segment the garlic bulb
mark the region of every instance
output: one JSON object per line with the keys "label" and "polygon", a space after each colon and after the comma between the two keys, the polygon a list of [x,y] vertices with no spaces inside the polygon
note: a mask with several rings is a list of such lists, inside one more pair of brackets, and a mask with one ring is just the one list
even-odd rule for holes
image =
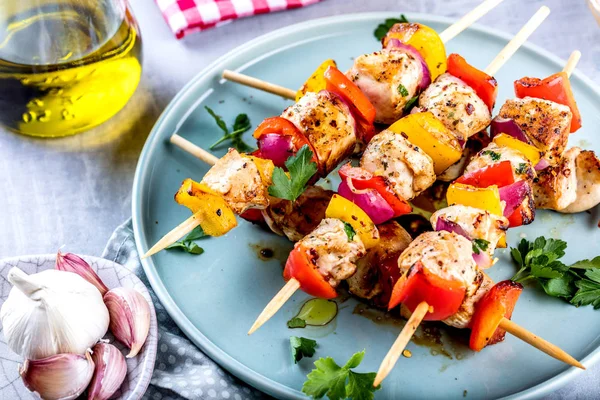
{"label": "garlic bulb", "polygon": [[121,352],[114,345],[102,342],[100,342],[93,347],[92,359],[95,365],[94,374],[91,382],[88,388],[88,400],[107,400],[118,390],[125,378],[127,373],[127,366],[125,358]]}
{"label": "garlic bulb", "polygon": [[19,367],[19,373],[26,387],[33,392],[37,392],[42,399],[47,400],[67,400],[77,398],[86,388],[91,381],[94,370],[94,364],[88,351],[85,355],[67,354],[60,354],[37,360],[26,360],[23,366]]}
{"label": "garlic bulb", "polygon": [[104,297],[104,301],[109,311],[110,319],[110,329],[116,339],[130,348],[130,353],[126,356],[129,358],[136,356],[141,349],[148,335],[150,322],[150,308],[146,299],[140,293],[133,289],[122,287],[110,290]]}
{"label": "garlic bulb", "polygon": [[27,359],[35,360],[62,353],[84,354],[87,349],[92,347],[107,331],[109,323],[109,315],[100,293],[96,287],[75,273],[53,270],[46,270],[29,276],[14,266],[8,273],[8,281],[14,285],[0,311],[0,316],[8,346],[15,352]]}

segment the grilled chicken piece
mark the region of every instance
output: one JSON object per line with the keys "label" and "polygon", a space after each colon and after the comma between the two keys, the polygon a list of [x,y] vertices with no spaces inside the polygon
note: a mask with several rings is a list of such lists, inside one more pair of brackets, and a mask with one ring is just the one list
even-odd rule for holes
{"label": "grilled chicken piece", "polygon": [[484,168],[496,163],[499,163],[507,160],[510,161],[513,171],[515,181],[524,180],[531,182],[535,175],[535,171],[530,161],[519,151],[505,146],[498,146],[496,143],[492,142],[471,159],[465,170],[465,174],[467,174]]}
{"label": "grilled chicken piece", "polygon": [[352,294],[365,299],[372,299],[382,293],[383,289],[380,279],[380,265],[386,260],[393,259],[397,260],[400,254],[405,250],[412,240],[411,236],[395,221],[391,221],[378,226],[380,237],[379,243],[374,247],[368,250],[366,255],[357,262],[357,269],[354,275],[347,279],[349,290]]}
{"label": "grilled chicken piece", "polygon": [[479,284],[478,269],[472,256],[472,244],[470,240],[453,232],[440,231],[436,232],[426,232],[417,237],[407,248],[398,259],[398,265],[402,276],[414,265],[420,261],[427,270],[445,280],[452,280],[461,282],[465,285],[467,297],[474,294]]}
{"label": "grilled chicken piece", "polygon": [[228,153],[217,161],[215,165],[207,172],[201,182],[222,195],[225,200],[233,210],[238,215],[251,208],[263,209],[267,207],[269,203],[268,188],[272,183],[271,178],[272,170],[266,171],[264,176],[261,174],[257,165],[250,157],[243,155],[233,149],[229,149]]}
{"label": "grilled chicken piece", "polygon": [[361,159],[361,167],[375,175],[384,177],[388,182],[389,186],[397,195],[406,200],[411,200],[433,184],[436,178],[431,157],[419,148],[413,145],[400,134],[386,130],[373,138],[365,150]]}
{"label": "grilled chicken piece", "polygon": [[455,163],[448,168],[439,175],[438,175],[437,179],[443,182],[451,182],[459,178],[463,173],[469,161],[472,154],[471,150],[468,148],[464,148],[461,158]]}
{"label": "grilled chicken piece", "polygon": [[461,329],[468,327],[475,312],[475,306],[480,299],[489,291],[494,284],[491,278],[481,271],[479,273],[479,284],[473,295],[469,296],[466,296],[457,313],[442,321],[448,325]]}
{"label": "grilled chicken piece", "polygon": [[509,118],[515,121],[519,126],[523,132],[531,141],[533,145],[543,152],[543,156],[553,165],[560,161],[560,157],[564,151],[567,144],[571,124],[572,114],[568,107],[551,101],[536,98],[526,97],[522,99],[515,99],[507,100],[500,110],[499,115],[504,118]]}
{"label": "grilled chicken piece", "polygon": [[361,90],[367,97],[376,109],[376,122],[389,125],[402,117],[405,105],[411,99],[418,94],[417,90],[423,76],[422,67],[419,61],[409,54],[396,50],[384,50],[373,53],[362,55],[356,58],[352,67],[346,74]]}
{"label": "grilled chicken piece", "polygon": [[506,217],[491,214],[487,211],[472,207],[460,205],[453,205],[437,211],[431,216],[430,221],[435,231],[438,220],[442,220],[452,225],[458,225],[470,239],[482,239],[490,243],[485,251],[492,257],[498,242],[510,225]]}
{"label": "grilled chicken piece", "polygon": [[575,213],[587,210],[600,203],[600,161],[593,151],[587,151],[574,147],[565,152],[562,159],[557,165],[549,167],[539,172],[536,180],[535,178],[533,188],[536,206],[543,209],[550,209],[565,213]]}
{"label": "grilled chicken piece", "polygon": [[309,92],[305,95],[295,104],[285,109],[281,116],[291,121],[306,137],[314,149],[318,160],[320,173],[325,176],[329,173],[347,157],[353,153],[357,139],[354,119],[347,105],[336,95],[327,91],[316,93]]}
{"label": "grilled chicken piece", "polygon": [[356,269],[356,261],[365,255],[365,247],[358,235],[355,235],[351,241],[344,228],[344,224],[340,219],[327,218],[322,220],[315,230],[298,242],[296,246],[301,246],[307,249],[318,272],[335,288],[341,281],[347,279],[355,273]]}
{"label": "grilled chicken piece", "polygon": [[485,129],[491,122],[491,114],[486,104],[477,95],[473,89],[461,80],[447,73],[441,75],[420,95],[418,111],[430,111],[450,130],[455,133],[457,138],[465,141],[471,136]]}
{"label": "grilled chicken piece", "polygon": [[294,242],[301,240],[304,236],[312,232],[325,217],[325,212],[330,200],[334,193],[333,191],[324,189],[319,186],[310,186],[293,202],[288,200],[273,198],[270,199],[270,205],[262,213],[267,224],[273,232],[285,236],[290,240]]}

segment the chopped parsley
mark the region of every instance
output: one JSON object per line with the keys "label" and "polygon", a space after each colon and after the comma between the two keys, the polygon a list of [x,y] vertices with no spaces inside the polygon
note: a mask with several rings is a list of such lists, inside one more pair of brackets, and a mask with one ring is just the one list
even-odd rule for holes
{"label": "chopped parsley", "polygon": [[600,309],[600,255],[590,260],[582,260],[568,266],[558,260],[565,255],[567,243],[557,239],[547,239],[542,236],[532,242],[522,239],[517,248],[511,248],[511,256],[520,269],[511,279],[521,283],[531,280],[536,281],[548,295],[564,299],[577,307],[588,305],[593,305],[594,309]]}
{"label": "chopped parsley", "polygon": [[397,90],[398,88],[398,92],[404,97],[408,96],[409,94],[408,90],[407,89],[403,84],[399,84]]}
{"label": "chopped parsley", "polygon": [[412,109],[417,103],[419,98],[418,96],[415,96],[408,100],[403,109],[403,111],[405,114],[409,113]]}
{"label": "chopped parsley", "polygon": [[490,243],[489,241],[482,239],[473,239],[472,242],[472,248],[474,253],[479,255],[481,251],[485,251],[487,250]]}
{"label": "chopped parsley", "polygon": [[348,241],[352,241],[356,234],[356,233],[354,229],[351,224],[347,223],[348,222],[343,222],[344,224],[344,230],[348,237]]}
{"label": "chopped parsley", "polygon": [[374,397],[374,392],[380,389],[380,386],[373,387],[374,380],[376,376],[376,372],[366,373],[359,373],[351,371],[360,364],[364,357],[365,353],[364,350],[353,355],[344,366],[340,367],[331,357],[321,358],[314,363],[315,367],[307,376],[307,379],[302,388],[303,393],[316,399],[320,399],[326,396],[331,400],[351,399],[356,400],[372,400]]}
{"label": "chopped parsley", "polygon": [[527,164],[525,163],[519,163],[518,167],[515,170],[516,173],[519,174],[524,174],[527,170]]}
{"label": "chopped parsley", "polygon": [[295,328],[305,328],[306,326],[307,325],[305,320],[301,318],[295,317],[294,317],[288,321],[287,324],[288,328],[294,329]]}
{"label": "chopped parsley", "polygon": [[491,150],[487,150],[482,153],[484,155],[489,155],[490,157],[493,161],[497,161],[501,159],[501,154],[493,151]]}
{"label": "chopped parsley", "polygon": [[317,164],[312,160],[313,154],[308,145],[304,145],[294,156],[290,156],[285,163],[285,165],[289,172],[289,177],[283,169],[279,167],[275,167],[272,176],[272,180],[273,184],[268,188],[268,192],[271,196],[292,201],[295,201],[304,191],[308,182],[317,171]]}
{"label": "chopped parsley", "polygon": [[399,19],[395,18],[386,19],[384,22],[378,25],[374,32],[374,35],[378,41],[382,41],[383,39],[394,24],[399,23],[407,23],[409,22],[405,16],[401,14]]}
{"label": "chopped parsley", "polygon": [[165,248],[168,250],[171,249],[180,249],[190,254],[198,255],[203,253],[204,249],[196,244],[194,241],[202,238],[206,236],[200,225],[198,226],[182,239]]}
{"label": "chopped parsley", "polygon": [[302,337],[290,336],[290,342],[291,352],[294,363],[298,363],[302,358],[307,357],[311,357],[314,355],[317,342],[314,340]]}
{"label": "chopped parsley", "polygon": [[205,105],[205,108],[215,121],[217,125],[224,133],[222,137],[210,146],[211,151],[212,150],[225,141],[230,141],[233,147],[240,152],[249,152],[253,151],[253,148],[243,141],[242,136],[244,132],[248,131],[251,127],[251,123],[249,117],[245,114],[239,114],[235,119],[232,132],[230,132],[221,116],[217,115],[212,109]]}

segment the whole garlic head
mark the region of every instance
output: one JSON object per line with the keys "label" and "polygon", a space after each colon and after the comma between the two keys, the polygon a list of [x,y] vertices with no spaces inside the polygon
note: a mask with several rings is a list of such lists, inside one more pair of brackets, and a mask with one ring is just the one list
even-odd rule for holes
{"label": "whole garlic head", "polygon": [[8,281],[14,285],[0,311],[0,317],[8,345],[15,352],[27,359],[35,360],[62,353],[70,353],[82,355],[102,338],[107,331],[109,323],[109,315],[101,294],[96,287],[75,273],[55,270],[46,270],[36,274],[28,275],[14,266],[8,273]]}

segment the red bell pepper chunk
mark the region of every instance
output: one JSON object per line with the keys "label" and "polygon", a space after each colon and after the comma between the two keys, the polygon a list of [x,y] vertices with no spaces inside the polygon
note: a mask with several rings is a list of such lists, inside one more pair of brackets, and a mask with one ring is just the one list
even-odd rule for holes
{"label": "red bell pepper chunk", "polygon": [[493,109],[498,93],[498,86],[495,78],[476,68],[467,63],[465,59],[456,53],[452,53],[448,58],[447,65],[447,72],[456,77],[462,80],[472,88],[488,107],[490,111]]}
{"label": "red bell pepper chunk", "polygon": [[515,227],[522,226],[524,223],[523,214],[524,208],[522,204],[514,210],[514,211],[508,218],[510,228]]}
{"label": "red bell pepper chunk", "polygon": [[486,188],[493,185],[500,187],[507,186],[515,182],[511,163],[507,160],[497,163],[491,165],[475,171],[463,175],[454,182],[474,186],[480,188]]}
{"label": "red bell pepper chunk", "polygon": [[394,211],[394,218],[412,212],[412,208],[410,204],[403,199],[398,197],[389,187],[383,177],[379,176],[375,176],[369,172],[359,167],[352,167],[351,164],[347,164],[341,167],[338,173],[343,180],[351,179],[352,184],[355,188],[360,190],[371,189],[375,189],[392,208]]}
{"label": "red bell pepper chunk", "polygon": [[568,106],[572,113],[572,118],[570,132],[572,133],[578,130],[582,125],[581,115],[577,106],[571,87],[569,78],[566,73],[561,71],[544,79],[526,77],[515,81],[514,85],[515,93],[518,98],[531,97],[543,99],[551,101]]}
{"label": "red bell pepper chunk", "polygon": [[394,286],[388,307],[389,310],[401,303],[413,312],[420,303],[424,301],[430,305],[430,310],[423,319],[426,320],[437,321],[446,319],[458,311],[464,299],[466,288],[461,282],[441,278],[425,269],[422,263],[418,262],[410,268],[406,275],[400,278]]}
{"label": "red bell pepper chunk", "polygon": [[283,274],[285,280],[287,281],[292,278],[296,279],[300,284],[300,288],[309,295],[325,299],[331,299],[337,296],[336,290],[330,285],[318,271],[315,262],[307,249],[301,246],[296,245],[288,257]]}
{"label": "red bell pepper chunk", "polygon": [[369,142],[375,133],[373,124],[376,116],[376,110],[364,93],[349,79],[343,73],[333,66],[329,66],[324,74],[326,82],[326,89],[336,94],[346,101],[349,105],[353,114],[358,122],[361,138],[365,143]]}
{"label": "red bell pepper chunk", "polygon": [[471,325],[470,348],[475,351],[481,351],[485,346],[497,343],[503,340],[506,332],[499,327],[500,321],[504,318],[510,319],[514,308],[523,288],[521,284],[509,280],[498,283],[492,287],[476,305],[475,312],[471,321]]}

